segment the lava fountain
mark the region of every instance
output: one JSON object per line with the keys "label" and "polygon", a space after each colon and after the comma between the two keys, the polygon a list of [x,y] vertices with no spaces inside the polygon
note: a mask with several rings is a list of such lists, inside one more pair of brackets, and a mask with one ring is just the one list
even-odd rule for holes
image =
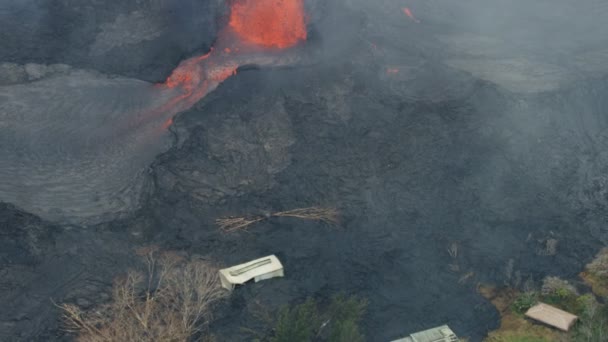
{"label": "lava fountain", "polygon": [[244,41],[265,47],[287,48],[291,47],[307,37],[304,9],[302,0],[247,0],[233,3],[230,18],[229,26]]}
{"label": "lava fountain", "polygon": [[245,64],[268,65],[279,65],[292,63],[291,59],[280,51],[292,47],[307,39],[306,24],[306,17],[303,0],[236,0],[231,3],[229,26],[220,33],[219,38],[214,48],[207,54],[184,61],[178,66],[161,86],[161,90],[174,89],[181,89],[182,93],[167,103],[166,107],[154,112],[164,113],[172,116],[178,112],[188,109],[227,78],[235,74],[238,67]]}
{"label": "lava fountain", "polygon": [[403,9],[402,7],[402,12],[409,18],[415,22],[418,23],[420,22],[413,14],[410,8],[406,7],[404,7]]}
{"label": "lava fountain", "polygon": [[131,212],[138,207],[149,186],[145,171],[157,155],[167,150],[171,144],[167,130],[177,113],[187,110],[226,79],[235,74],[239,66],[252,64],[267,66],[291,64],[298,57],[284,50],[295,46],[306,39],[306,18],[302,0],[236,0],[231,3],[229,23],[221,32],[215,45],[209,53],[183,61],[163,83],[153,85],[139,80],[108,76],[82,70],[49,77],[36,82],[0,87],[0,201],[12,203],[25,210],[50,220],[82,223],[103,221]]}

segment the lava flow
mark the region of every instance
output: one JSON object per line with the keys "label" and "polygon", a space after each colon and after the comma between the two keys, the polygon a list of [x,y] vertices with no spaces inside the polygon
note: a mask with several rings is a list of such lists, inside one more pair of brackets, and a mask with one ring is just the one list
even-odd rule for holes
{"label": "lava flow", "polygon": [[[209,53],[183,61],[171,74],[159,88],[166,91],[180,91],[162,106],[154,110],[152,116],[161,115],[171,117],[179,112],[188,109],[223,81],[236,73],[237,68],[241,65],[259,63],[272,64],[272,58],[264,58],[264,51],[268,51],[269,55],[276,51],[292,47],[307,39],[306,22],[303,0],[234,0],[231,4],[231,8],[229,24],[219,35],[216,45],[217,52],[213,47]],[[168,118],[164,126],[168,127],[173,121]]]}
{"label": "lava flow", "polygon": [[417,23],[421,22],[414,16],[412,12],[408,7],[403,7],[405,8],[402,8],[403,13],[407,16],[412,20]]}
{"label": "lava flow", "polygon": [[265,47],[286,48],[293,46],[307,37],[304,7],[303,0],[241,0],[233,3],[231,10],[229,25],[239,37],[247,42]]}

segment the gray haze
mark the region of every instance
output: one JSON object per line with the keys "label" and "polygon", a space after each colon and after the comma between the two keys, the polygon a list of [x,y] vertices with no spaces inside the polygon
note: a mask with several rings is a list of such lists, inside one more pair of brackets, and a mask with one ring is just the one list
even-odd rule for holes
{"label": "gray haze", "polygon": [[[256,328],[251,305],[258,302],[274,312],[287,303],[300,303],[308,296],[325,299],[340,291],[368,298],[371,304],[361,326],[370,341],[385,341],[447,322],[458,334],[477,342],[499,325],[499,313],[475,291],[475,284],[487,283],[517,287],[535,286],[547,275],[573,280],[608,239],[608,3],[604,1],[524,0],[306,0],[310,15],[309,41],[286,54],[287,60],[255,58],[250,63],[278,67],[244,68],[191,108],[175,116],[171,131],[155,136],[161,119],[119,130],[125,109],[136,118],[138,110],[161,102],[150,83],[164,80],[182,61],[208,51],[226,20],[225,1],[86,1],[80,0],[0,1],[0,163],[0,208],[0,225],[9,238],[0,240],[0,305],[20,310],[0,310],[0,337],[21,335],[21,340],[55,340],[58,333],[56,308],[46,298],[94,305],[123,266],[132,262],[131,247],[148,243],[201,255],[226,266],[276,253],[286,267],[286,278],[240,287],[217,313],[212,330],[229,341],[249,340],[235,325]],[[247,234],[221,234],[213,223],[217,217],[251,215],[315,205],[338,206],[344,219],[338,230],[308,221],[270,219],[253,227]],[[64,214],[101,215],[107,221],[93,229],[65,229],[26,212],[63,222]],[[458,256],[451,256],[446,249],[457,244]],[[402,8],[408,7],[416,19],[408,18]]]}

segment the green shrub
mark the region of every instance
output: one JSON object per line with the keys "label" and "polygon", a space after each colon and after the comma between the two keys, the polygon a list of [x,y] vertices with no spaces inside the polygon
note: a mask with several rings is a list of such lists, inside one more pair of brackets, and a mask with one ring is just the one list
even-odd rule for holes
{"label": "green shrub", "polygon": [[353,342],[364,341],[364,337],[359,331],[358,325],[367,307],[367,301],[356,297],[347,297],[341,294],[332,298],[331,302],[328,308],[327,312],[329,316],[329,321],[331,325],[331,331],[329,341],[334,342]]}
{"label": "green shrub", "polygon": [[593,261],[586,266],[587,271],[591,273],[592,275],[596,276],[605,280],[608,279],[608,247],[603,249],[598,253]]}
{"label": "green shrub", "polygon": [[367,307],[367,301],[354,296],[348,297],[342,294],[340,294],[333,297],[328,308],[327,312],[329,315],[331,320],[336,321],[352,321],[358,324]]}
{"label": "green shrub", "polygon": [[305,302],[291,308],[285,307],[280,311],[273,335],[269,340],[273,342],[306,342],[314,340],[326,340],[330,342],[364,342],[364,335],[360,332],[359,324],[367,306],[367,301],[354,297],[347,297],[343,295],[338,295],[333,297],[324,310],[319,311],[319,306],[315,300],[309,299]]}
{"label": "green shrub", "polygon": [[608,309],[603,305],[599,304],[593,295],[585,295],[578,298],[578,301],[581,305],[581,312],[579,316],[579,320],[574,331],[574,341],[580,341],[599,342],[608,341]]}
{"label": "green shrub", "polygon": [[535,292],[524,292],[517,297],[514,301],[512,305],[512,310],[518,314],[522,314],[524,313],[538,302],[538,294]]}
{"label": "green shrub", "polygon": [[292,308],[286,307],[280,311],[278,320],[275,329],[275,334],[270,340],[274,342],[301,342],[310,341],[313,337],[320,324],[320,317],[318,311],[316,302],[310,298],[307,301]]}
{"label": "green shrub", "polygon": [[578,294],[576,288],[567,281],[556,277],[549,276],[544,278],[541,290],[541,301],[554,305],[567,311],[576,311],[578,307],[577,301],[576,301]]}
{"label": "green shrub", "polygon": [[360,333],[359,329],[358,324],[351,320],[344,321],[340,321],[334,324],[329,339],[330,342],[362,342],[365,340],[363,335]]}
{"label": "green shrub", "polygon": [[585,314],[592,306],[597,305],[597,301],[595,297],[592,293],[587,293],[576,298],[576,309],[572,311],[579,316],[581,316]]}

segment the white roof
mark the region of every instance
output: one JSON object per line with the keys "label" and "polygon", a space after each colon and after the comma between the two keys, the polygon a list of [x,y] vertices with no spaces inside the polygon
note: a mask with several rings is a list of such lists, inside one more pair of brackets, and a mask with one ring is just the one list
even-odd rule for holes
{"label": "white roof", "polygon": [[393,342],[451,342],[458,341],[458,339],[454,332],[447,325],[443,325],[438,327],[415,333],[412,334],[408,337],[392,341]]}
{"label": "white roof", "polygon": [[539,303],[539,304],[532,307],[525,313],[525,316],[536,320],[554,327],[564,331],[568,331],[573,324],[574,324],[578,317],[572,314],[549,305],[543,303]]}
{"label": "white roof", "polygon": [[279,260],[275,255],[272,255],[250,261],[246,263],[219,270],[222,286],[230,290],[232,290],[236,284],[243,284],[252,279],[258,281],[275,277],[284,277],[283,266]]}

